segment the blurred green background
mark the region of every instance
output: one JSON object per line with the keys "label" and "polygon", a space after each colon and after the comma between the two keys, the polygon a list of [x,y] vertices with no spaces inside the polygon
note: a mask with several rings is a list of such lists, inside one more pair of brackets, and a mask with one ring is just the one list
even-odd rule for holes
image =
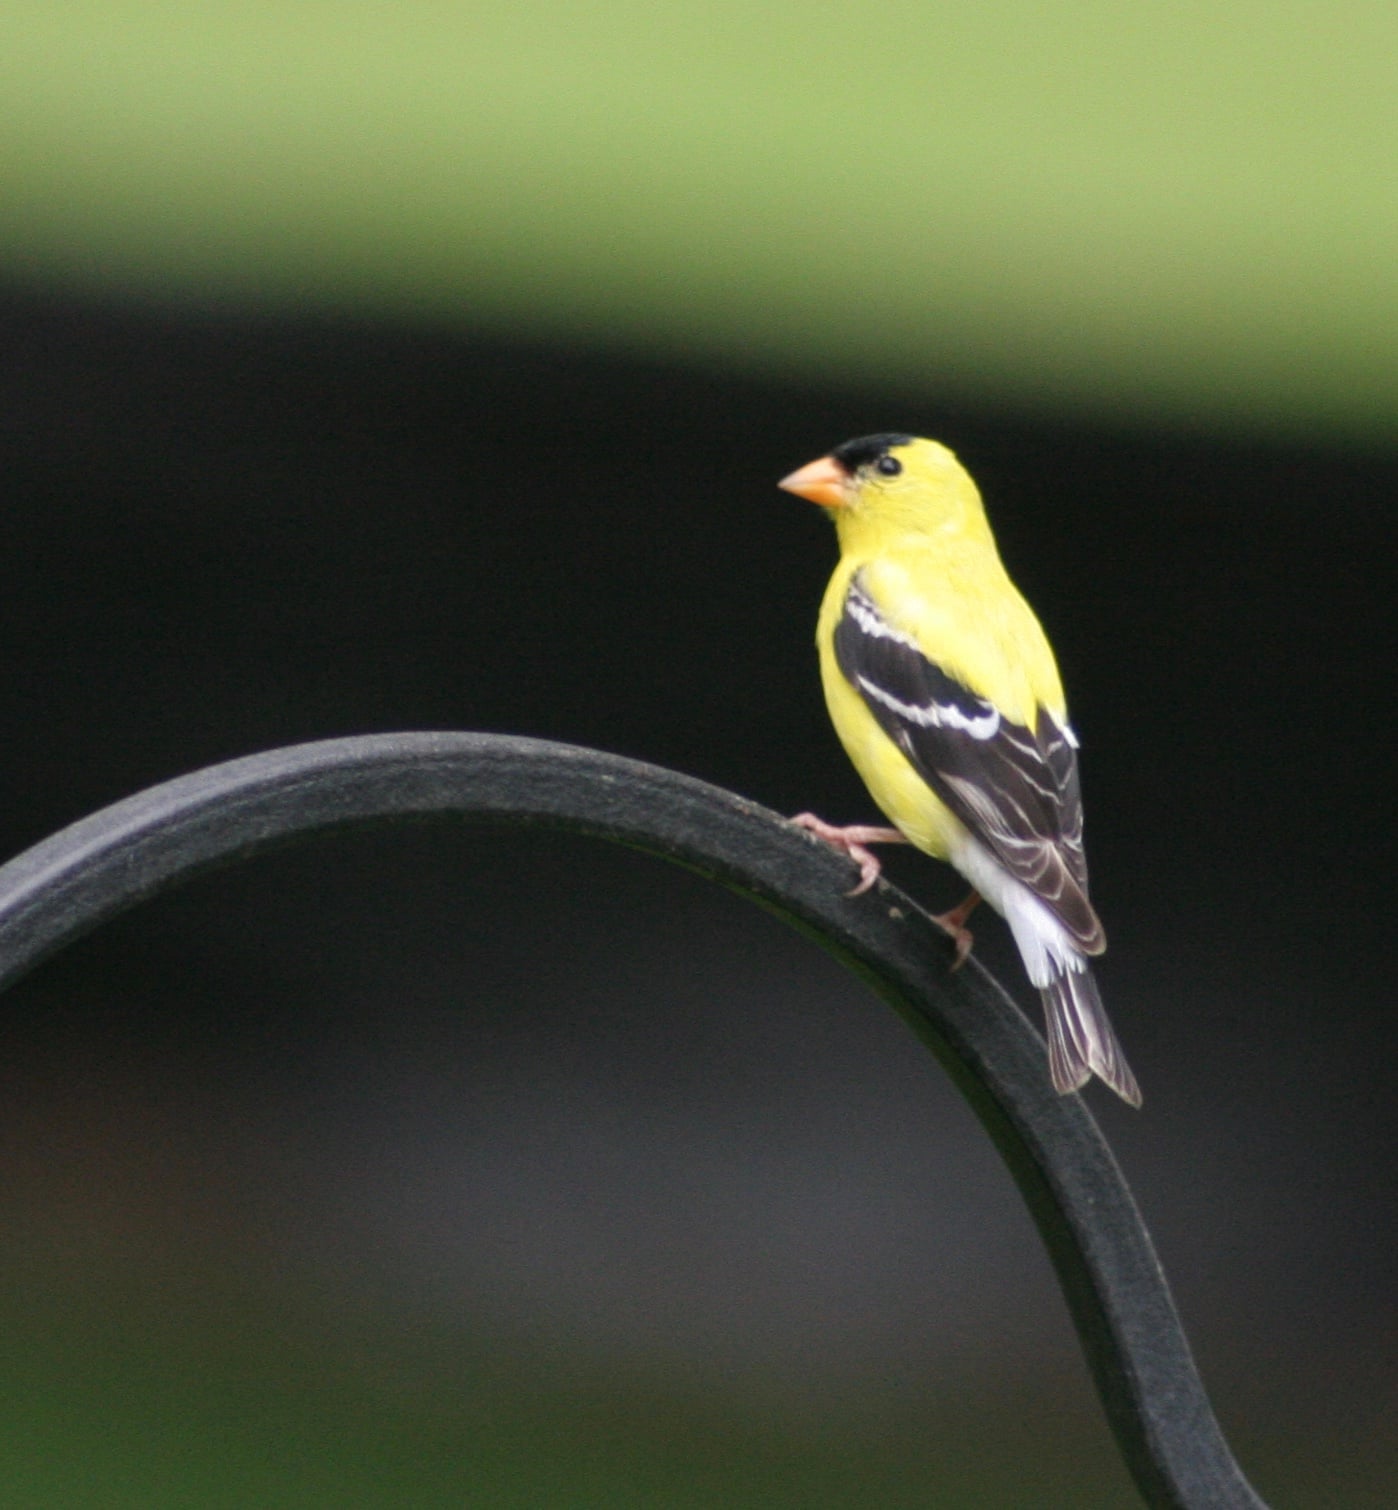
{"label": "blurred green background", "polygon": [[[1114,936],[1103,980],[1148,1098],[1142,1118],[1094,1100],[1157,1235],[1228,1437],[1274,1510],[1393,1503],[1392,1240],[1389,891],[1373,810],[1386,762],[1372,715],[1398,427],[1398,9],[1391,5],[824,4],[10,3],[0,10],[0,622],[8,663],[0,757],[4,853],[148,782],[283,741],[393,727],[490,727],[580,740],[681,767],[781,808],[865,814],[821,709],[808,639],[831,542],[771,481],[851,433],[914,427],[952,442],[984,485],[1007,556],[1059,643],[1084,741],[1094,879]],[[231,1506],[1112,1508],[1134,1504],[1035,1234],[985,1138],[893,1016],[768,920],[646,861],[518,838],[363,841],[210,879],[109,926],[20,986],[0,1016],[4,1213],[0,1266],[0,1506]],[[1017,982],[990,926],[977,948]],[[946,878],[898,872],[927,901]]]}
{"label": "blurred green background", "polygon": [[943,385],[1017,404],[1170,419],[1194,426],[1390,438],[1398,431],[1398,175],[1393,102],[1398,86],[1398,11],[1384,0],[1172,6],[888,3],[474,3],[46,3],[12,0],[0,18],[0,91],[5,103],[0,267],[79,283],[412,314],[738,365],[933,390]]}

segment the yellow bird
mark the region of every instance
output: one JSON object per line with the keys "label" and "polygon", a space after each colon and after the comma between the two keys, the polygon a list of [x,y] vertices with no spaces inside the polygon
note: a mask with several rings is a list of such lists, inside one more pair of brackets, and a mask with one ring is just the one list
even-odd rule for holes
{"label": "yellow bird", "polygon": [[853,439],[780,481],[780,487],[832,511],[842,554],[819,611],[817,638],[825,697],[837,734],[872,796],[896,828],[836,827],[805,813],[796,820],[861,864],[860,892],[874,884],[880,864],[866,845],[904,840],[955,867],[974,888],[964,903],[938,920],[956,940],[958,965],[972,944],[965,918],[982,897],[1005,918],[1044,1005],[1052,1083],[1061,1094],[1077,1090],[1095,1073],[1130,1104],[1140,1106],[1141,1094],[1106,1015],[1087,960],[1105,949],[1105,933],[1088,897],[1076,748],[1056,664],[1044,631],[1002,565],[977,488],[951,451],[939,443],[899,433]]}

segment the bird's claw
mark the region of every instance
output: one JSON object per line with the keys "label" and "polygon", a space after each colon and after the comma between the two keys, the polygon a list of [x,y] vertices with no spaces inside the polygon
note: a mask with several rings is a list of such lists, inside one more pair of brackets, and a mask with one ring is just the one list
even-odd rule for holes
{"label": "bird's claw", "polygon": [[852,842],[846,850],[852,860],[859,864],[861,878],[858,884],[843,895],[852,898],[863,894],[871,889],[881,874],[881,861],[866,847]]}
{"label": "bird's claw", "polygon": [[958,906],[943,914],[931,914],[932,921],[951,937],[954,945],[954,957],[949,972],[954,973],[961,968],[972,949],[974,940],[972,932],[965,926],[966,920],[981,900],[980,894],[973,890]]}
{"label": "bird's claw", "polygon": [[892,828],[861,825],[840,826],[831,824],[807,811],[793,817],[790,821],[845,854],[860,867],[860,882],[845,896],[854,897],[871,890],[881,873],[881,861],[867,846],[874,843],[908,843],[902,832]]}

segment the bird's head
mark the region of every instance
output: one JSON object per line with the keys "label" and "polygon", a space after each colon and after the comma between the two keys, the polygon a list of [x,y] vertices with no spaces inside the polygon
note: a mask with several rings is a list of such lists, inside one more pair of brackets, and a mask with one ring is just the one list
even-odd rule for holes
{"label": "bird's head", "polygon": [[978,490],[953,453],[939,442],[890,432],[847,440],[829,454],[781,479],[779,487],[830,510],[843,541],[893,535],[988,536],[988,527]]}

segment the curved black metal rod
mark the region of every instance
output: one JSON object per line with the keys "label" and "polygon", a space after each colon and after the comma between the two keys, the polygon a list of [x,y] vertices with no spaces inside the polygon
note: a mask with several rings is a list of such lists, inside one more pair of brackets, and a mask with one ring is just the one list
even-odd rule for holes
{"label": "curved black metal rod", "polygon": [[0,867],[0,990],[84,931],[190,874],[303,836],[365,821],[428,815],[561,827],[636,847],[698,870],[764,905],[830,950],[895,1006],[943,1063],[1002,1151],[1049,1248],[1113,1431],[1147,1504],[1181,1510],[1266,1510],[1233,1461],[1210,1408],[1154,1251],[1120,1171],[1081,1098],[1052,1093],[1040,1038],[998,985],[973,961],[953,976],[947,939],[917,906],[886,883],[858,899],[845,896],[851,878],[846,860],[766,809],[689,777],[599,752],[533,740],[481,734],[419,733],[353,738],[297,746],[218,765],[145,791],[73,825]]}

